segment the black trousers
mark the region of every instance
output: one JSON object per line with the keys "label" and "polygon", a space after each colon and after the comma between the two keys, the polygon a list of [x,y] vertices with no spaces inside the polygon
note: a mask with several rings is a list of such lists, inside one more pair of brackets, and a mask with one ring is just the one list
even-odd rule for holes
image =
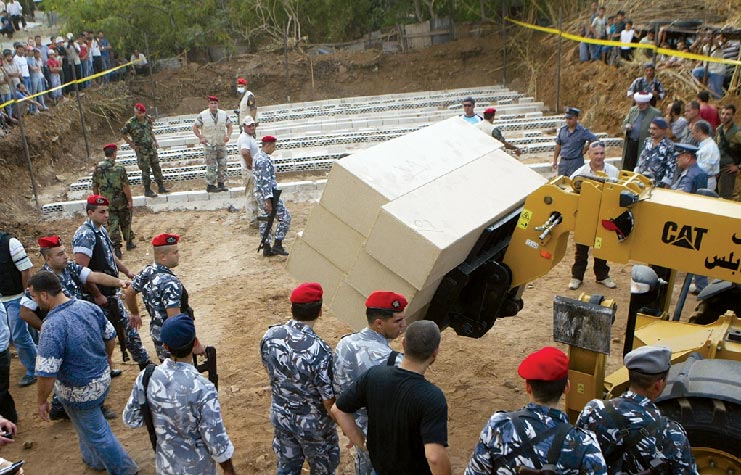
{"label": "black trousers", "polygon": [[10,354],[7,349],[4,351],[0,352],[0,415],[6,418],[16,424],[18,418],[13,398],[9,391]]}
{"label": "black trousers", "polygon": [[[583,281],[588,262],[589,254],[589,246],[580,244],[576,244],[575,261],[572,267],[572,277]],[[594,257],[594,271],[597,281],[603,280],[609,276],[610,268],[606,260],[601,259]]]}
{"label": "black trousers", "polygon": [[624,143],[624,148],[622,164],[622,170],[630,171],[633,172],[637,164],[638,155],[639,155],[640,142],[636,140],[631,139],[626,136]]}

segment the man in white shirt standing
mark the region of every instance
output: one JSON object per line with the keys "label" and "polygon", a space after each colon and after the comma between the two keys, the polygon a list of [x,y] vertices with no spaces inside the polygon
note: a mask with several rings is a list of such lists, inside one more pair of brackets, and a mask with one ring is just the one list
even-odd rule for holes
{"label": "man in white shirt standing", "polygon": [[717,178],[720,171],[720,153],[718,147],[711,134],[712,128],[710,124],[704,120],[698,120],[692,127],[692,136],[697,141],[699,149],[697,153],[697,164],[708,176],[708,189],[715,191],[717,183]]}
{"label": "man in white shirt standing", "polygon": [[257,217],[258,213],[258,204],[254,196],[254,182],[253,167],[254,161],[260,150],[256,140],[256,127],[259,125],[250,114],[242,119],[243,128],[237,142],[237,147],[240,153],[242,175],[244,180],[245,188],[245,211],[251,228],[257,229],[258,225]]}
{"label": "man in white shirt standing", "polygon": [[[588,151],[590,161],[579,168],[570,176],[572,180],[579,176],[598,177],[598,172],[606,174],[609,179],[617,180],[619,176],[620,172],[616,167],[605,162],[605,144],[600,141],[590,143]],[[576,243],[575,261],[572,267],[572,277],[568,287],[572,290],[576,290],[582,285],[588,261],[589,253],[589,246]],[[598,283],[612,289],[617,287],[616,283],[609,277],[610,268],[606,261],[595,257],[594,260],[594,272]]]}

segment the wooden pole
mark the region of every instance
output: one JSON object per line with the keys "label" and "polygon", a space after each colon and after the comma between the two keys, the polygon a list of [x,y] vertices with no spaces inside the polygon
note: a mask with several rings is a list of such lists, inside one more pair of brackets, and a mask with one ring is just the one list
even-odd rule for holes
{"label": "wooden pole", "polygon": [[18,113],[18,117],[24,150],[24,153],[26,158],[34,196],[37,209],[41,210],[38,197],[37,190],[33,168],[26,136],[24,126],[23,116],[21,108],[20,103],[16,103],[15,106]]}
{"label": "wooden pole", "polygon": [[502,21],[502,54],[503,58],[502,77],[502,85],[506,87],[507,77],[507,35],[506,12],[506,7],[505,2],[502,2],[502,15],[501,13]]}
{"label": "wooden pole", "polygon": [[562,64],[562,43],[563,37],[559,35],[562,33],[562,21],[563,17],[562,12],[562,7],[559,7],[559,16],[558,29],[559,31],[558,48],[557,79],[556,100],[556,110],[559,114],[561,110],[560,99],[561,74]]}
{"label": "wooden pole", "polygon": [[84,112],[81,101],[79,90],[79,85],[77,81],[76,72],[74,65],[72,65],[73,78],[74,82],[74,87],[78,108],[79,113],[80,115],[82,131],[85,144],[86,152],[86,156],[89,161],[91,157],[89,141],[87,135],[86,124],[84,116]]}

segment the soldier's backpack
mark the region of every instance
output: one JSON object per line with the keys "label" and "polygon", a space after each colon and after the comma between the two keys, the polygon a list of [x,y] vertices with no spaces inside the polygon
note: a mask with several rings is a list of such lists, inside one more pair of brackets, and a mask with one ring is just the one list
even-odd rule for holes
{"label": "soldier's backpack", "polygon": [[[656,452],[662,441],[662,430],[668,423],[667,417],[661,416],[648,425],[636,425],[617,411],[614,403],[615,399],[605,401],[605,408],[610,418],[618,431],[617,439],[618,443],[612,447],[612,451],[603,451],[609,474],[618,473],[640,475],[657,475],[668,473],[669,466],[665,458],[656,457]],[[646,460],[646,456],[638,452],[638,443],[645,437],[656,437],[656,448],[652,460]],[[650,468],[639,472],[631,472],[623,467],[623,455],[626,451],[635,459],[643,462]]]}
{"label": "soldier's backpack", "polygon": [[150,363],[144,371],[142,381],[144,389],[145,400],[140,406],[140,410],[146,427],[149,434],[150,441],[153,449],[156,451],[157,443],[157,439],[154,425],[150,406],[149,405],[147,395],[148,388],[152,373],[156,367],[155,363]]}
{"label": "soldier's backpack", "polygon": [[[516,466],[517,473],[527,475],[558,475],[556,467],[566,435],[574,428],[571,424],[565,423],[555,426],[541,432],[535,437],[531,439],[527,434],[526,428],[522,419],[532,417],[532,412],[523,409],[510,414],[511,421],[517,434],[522,443],[519,447],[511,451],[505,458],[503,465],[511,466],[517,457],[521,455],[529,459],[535,467]],[[550,447],[546,456],[546,464],[541,463],[540,458],[535,452],[534,447],[540,442],[552,436],[553,436],[553,442]]]}

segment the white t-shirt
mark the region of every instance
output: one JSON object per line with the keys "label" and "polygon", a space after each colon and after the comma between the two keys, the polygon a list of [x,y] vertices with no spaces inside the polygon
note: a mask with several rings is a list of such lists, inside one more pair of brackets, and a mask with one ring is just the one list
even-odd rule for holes
{"label": "white t-shirt", "polygon": [[29,77],[30,74],[27,61],[25,56],[21,56],[15,55],[13,58],[13,63],[20,69],[22,77]]}
{"label": "white t-shirt", "polygon": [[719,174],[719,169],[720,155],[718,147],[714,140],[710,136],[698,144],[699,149],[696,154],[697,158],[697,163],[700,168],[711,177]]}
{"label": "white t-shirt", "polygon": [[147,63],[147,61],[143,53],[141,53],[137,56],[133,54],[131,55],[130,62],[135,62],[133,61],[139,60],[141,60],[134,64],[137,67],[145,66]]}
{"label": "white t-shirt", "polygon": [[91,56],[96,57],[101,56],[101,53],[99,45],[97,39],[94,39],[91,43],[90,52]]}
{"label": "white t-shirt", "polygon": [[[633,38],[635,34],[635,30],[631,29],[632,30],[622,30],[620,33],[620,42],[625,43],[631,43]],[[621,49],[625,50],[629,50],[631,48],[626,46],[621,46]]]}
{"label": "white t-shirt", "polygon": [[[570,177],[572,179],[575,177],[580,175],[596,177],[596,174],[591,170],[590,163],[586,163],[575,171]],[[604,167],[602,171],[611,179],[617,180],[621,171],[614,166],[610,164],[605,162]]]}
{"label": "white t-shirt", "polygon": [[245,132],[242,132],[239,136],[237,143],[237,148],[240,154],[241,167],[243,175],[253,172],[247,168],[247,165],[245,160],[241,153],[242,150],[249,150],[250,153],[253,160],[253,166],[259,152],[259,147],[254,137],[253,137]]}

